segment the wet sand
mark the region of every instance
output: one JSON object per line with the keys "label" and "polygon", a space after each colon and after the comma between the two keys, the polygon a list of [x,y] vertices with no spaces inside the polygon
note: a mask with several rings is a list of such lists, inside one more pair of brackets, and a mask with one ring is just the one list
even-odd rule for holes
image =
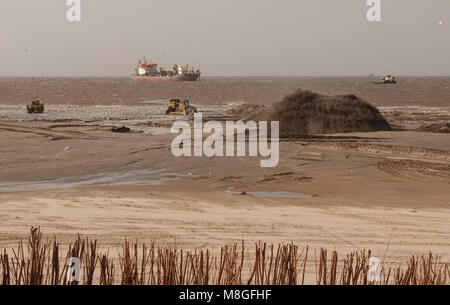
{"label": "wet sand", "polygon": [[[280,146],[280,164],[275,168],[259,168],[259,158],[240,157],[226,158],[174,158],[169,148],[173,137],[166,128],[143,124],[148,118],[130,120],[119,116],[111,119],[51,117],[46,120],[4,120],[0,122],[1,139],[0,204],[0,248],[15,246],[19,238],[25,238],[30,226],[40,226],[47,237],[57,236],[63,242],[73,241],[76,233],[98,239],[102,247],[117,247],[125,238],[148,242],[153,240],[159,244],[175,244],[187,248],[217,248],[225,244],[245,240],[248,246],[259,240],[275,243],[292,241],[318,250],[323,247],[345,254],[356,249],[371,249],[375,255],[383,256],[386,251],[390,262],[403,261],[411,255],[432,252],[442,255],[445,260],[450,260],[450,221],[450,135],[420,132],[413,130],[424,121],[445,121],[448,114],[446,107],[435,109],[435,115],[419,115],[425,109],[385,109],[386,116],[404,131],[326,135],[294,140],[282,140]],[[279,198],[257,197],[251,192],[269,192],[305,193],[306,198]],[[134,132],[124,134],[111,132],[111,127],[127,124]]]}

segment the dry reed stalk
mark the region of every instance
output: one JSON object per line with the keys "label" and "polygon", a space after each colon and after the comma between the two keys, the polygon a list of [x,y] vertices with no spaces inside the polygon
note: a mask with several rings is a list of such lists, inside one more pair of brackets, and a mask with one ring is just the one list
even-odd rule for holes
{"label": "dry reed stalk", "polygon": [[448,269],[448,264],[444,264],[440,262],[438,256],[434,255],[430,252],[427,256],[423,255],[420,258],[412,255],[405,271],[400,267],[394,269],[394,284],[399,285],[445,285],[447,282],[447,276],[450,276]]}
{"label": "dry reed stalk", "polygon": [[338,259],[338,255],[336,251],[333,251],[332,255],[331,264],[330,276],[330,280],[329,284],[332,285],[336,285],[337,269]]}
{"label": "dry reed stalk", "polygon": [[347,256],[345,260],[344,258],[343,267],[341,273],[341,285],[350,285],[352,275],[353,271],[353,253],[352,253],[348,255]]}
{"label": "dry reed stalk", "polygon": [[17,251],[13,250],[13,256],[10,267],[13,272],[14,281],[16,285],[40,285],[44,284],[44,269],[48,245],[42,245],[42,235],[39,228],[32,227],[29,235],[27,247],[27,255],[25,255],[24,247],[22,241],[19,241]]}
{"label": "dry reed stalk", "polygon": [[301,285],[304,285],[305,274],[307,262],[308,252],[308,248],[310,247],[306,246],[306,251],[303,264],[302,278],[302,282]]}
{"label": "dry reed stalk", "polygon": [[354,275],[352,284],[354,285],[358,285],[358,284],[362,285],[367,284],[367,273],[368,269],[367,262],[368,258],[365,253],[365,250],[364,250],[360,252],[355,252],[356,261],[355,264],[355,268],[353,273]]}
{"label": "dry reed stalk", "polygon": [[[131,246],[126,240],[122,247],[123,251],[122,257],[119,253],[119,262],[121,267],[122,273],[122,281],[124,285],[146,285],[146,279],[147,267],[149,264],[151,268],[149,274],[151,274],[152,270],[153,262],[150,265],[151,256],[150,250],[151,251],[154,251],[153,243],[149,252],[149,250],[145,244],[142,244],[142,258],[139,264],[139,252],[138,250],[139,246],[137,241]],[[112,262],[108,265],[111,267]],[[109,271],[106,268],[105,271]]]}
{"label": "dry reed stalk", "polygon": [[[340,277],[342,285],[367,285],[367,277],[368,267],[367,263],[369,256],[367,256],[365,250],[360,251],[356,251],[351,253],[344,259],[343,266],[341,273],[341,277]],[[370,256],[370,250],[369,253]]]}
{"label": "dry reed stalk", "polygon": [[6,249],[3,250],[5,251],[1,254],[0,255],[0,266],[2,270],[1,274],[2,276],[2,282],[1,280],[2,285],[10,285],[11,283],[10,273],[9,260],[8,254],[6,253]]}
{"label": "dry reed stalk", "polygon": [[282,266],[283,270],[282,275],[283,273],[283,278],[280,284],[293,285],[297,285],[297,270],[298,270],[297,266],[299,257],[297,256],[298,250],[298,246],[292,243],[283,247],[284,252],[283,253],[283,262]]}
{"label": "dry reed stalk", "polygon": [[92,285],[97,263],[99,258],[97,251],[97,242],[95,239],[94,242],[90,241],[90,243],[87,238],[85,243],[86,243],[87,247],[83,257],[84,267],[84,285]]}
{"label": "dry reed stalk", "polygon": [[100,263],[100,285],[113,285],[114,283],[114,265],[113,260],[109,260],[109,253],[101,255],[99,255]]}
{"label": "dry reed stalk", "polygon": [[244,262],[244,243],[242,240],[242,245],[240,257],[239,254],[237,244],[231,246],[227,246],[221,247],[221,251],[220,262],[219,262],[217,279],[215,284],[220,285],[242,285],[242,270]]}
{"label": "dry reed stalk", "polygon": [[266,244],[260,242],[255,245],[255,259],[252,271],[247,284],[264,285],[274,284],[279,285],[296,285],[297,281],[297,265],[299,257],[297,254],[298,252],[298,247],[292,244],[284,245],[279,245],[275,257],[273,251],[274,247],[271,244],[270,257],[266,258]]}
{"label": "dry reed stalk", "polygon": [[25,283],[22,280],[24,276],[24,271],[26,268],[26,262],[25,262],[23,242],[20,240],[17,247],[17,251],[16,253],[15,249],[12,249],[13,254],[13,258],[11,258],[11,268],[15,285],[20,285]]}
{"label": "dry reed stalk", "polygon": [[[189,258],[189,253],[186,254],[186,259],[183,260],[183,250],[181,250],[180,253],[180,261],[178,265],[177,264],[178,270],[177,269],[178,279],[178,284],[181,285],[185,285],[186,283],[186,272],[188,268],[187,266],[188,256]],[[184,260],[184,265],[183,263]]]}
{"label": "dry reed stalk", "polygon": [[385,270],[383,265],[383,280],[382,284],[385,285],[387,285],[391,282],[389,281],[392,269],[390,266],[387,273],[385,273]]}
{"label": "dry reed stalk", "polygon": [[44,271],[44,267],[46,256],[47,246],[42,244],[42,234],[39,227],[37,228],[32,228],[30,232],[28,243],[28,252],[31,257],[28,261],[28,270],[27,274],[29,275],[27,284],[32,285],[41,285],[43,280]]}
{"label": "dry reed stalk", "polygon": [[149,257],[147,253],[147,248],[145,244],[143,244],[142,247],[142,254],[141,269],[140,274],[138,280],[138,284],[141,285],[145,285],[146,272],[146,268],[148,264],[149,260]]}
{"label": "dry reed stalk", "polygon": [[59,273],[59,263],[60,265],[59,258],[59,245],[56,241],[56,237],[53,241],[52,246],[52,250],[51,261],[50,266],[51,264],[51,276],[50,281],[51,285],[58,285],[59,283],[59,278],[60,274]]}
{"label": "dry reed stalk", "polygon": [[[265,269],[264,271],[265,263],[265,257],[266,243],[263,244],[262,249],[261,246],[261,242],[259,242],[255,244],[255,260],[252,272],[249,279],[247,283],[250,284],[252,283],[256,285],[261,285],[264,281]],[[272,259],[270,261],[272,264]]]}
{"label": "dry reed stalk", "polygon": [[166,248],[159,248],[158,246],[157,253],[157,259],[156,263],[157,273],[157,285],[171,285],[175,284],[176,280],[176,260],[177,256],[176,249]]}
{"label": "dry reed stalk", "polygon": [[148,254],[147,263],[149,266],[149,273],[148,280],[147,284],[151,285],[155,285],[156,283],[156,277],[154,272],[154,268],[156,263],[155,246],[153,242],[152,243],[149,249],[148,250]]}
{"label": "dry reed stalk", "polygon": [[121,284],[124,285],[136,285],[138,281],[138,260],[137,243],[134,244],[133,249],[135,251],[130,251],[130,244],[127,240],[122,247],[123,253],[121,256],[119,253],[119,262],[121,269],[122,273],[122,277]]}
{"label": "dry reed stalk", "polygon": [[[197,250],[192,254],[188,253],[185,258],[185,262],[184,268],[189,270],[187,272],[188,276],[185,283],[191,285],[206,285],[210,284],[211,271],[213,264],[212,265],[211,254],[209,250],[200,250],[197,254]],[[183,266],[181,260],[180,262],[180,266]]]}
{"label": "dry reed stalk", "polygon": [[[148,248],[144,243],[140,251],[137,242],[131,244],[125,240],[119,255],[121,285],[207,285],[211,284],[228,285],[238,285],[243,283],[242,276],[245,257],[244,241],[240,250],[237,244],[221,247],[220,256],[213,255],[210,250],[185,251],[170,247],[155,247],[153,242]],[[47,244],[42,243],[42,235],[39,228],[31,228],[26,248],[21,240],[13,251],[10,257],[6,251],[0,252],[0,284],[7,285],[79,284],[76,282],[67,282],[66,272],[68,267],[65,263],[69,257],[77,257],[82,264],[84,285],[92,285],[95,277],[95,271],[100,268],[100,285],[113,285],[115,278],[114,261],[109,258],[109,254],[99,254],[97,243],[81,238],[79,234],[74,243],[69,245],[65,261],[61,271],[59,250],[60,246],[55,239]],[[276,251],[274,246],[259,241],[255,246],[254,256],[250,256],[253,261],[248,273],[247,284],[262,285],[297,285],[298,274],[301,274],[301,284],[304,284],[309,247],[303,248],[299,255],[297,246],[293,244],[279,244]],[[315,269],[316,283],[320,285],[371,285],[376,283],[367,281],[368,267],[367,262],[371,255],[370,251],[355,251],[348,254],[340,265],[338,258],[338,253],[334,250],[329,261],[326,249],[321,248],[318,262],[315,254]],[[450,265],[441,262],[438,256],[428,252],[428,255],[412,256],[407,263],[406,268],[399,266],[386,269],[382,263],[382,284],[413,285],[445,285],[450,277]],[[302,259],[301,267],[297,262]]]}
{"label": "dry reed stalk", "polygon": [[77,234],[77,238],[74,242],[73,245],[69,243],[69,247],[64,262],[64,266],[62,270],[58,281],[64,285],[78,285],[79,283],[78,281],[74,281],[68,282],[67,279],[67,271],[69,266],[67,264],[69,258],[78,258],[80,262],[80,267],[83,266],[83,260],[84,254],[86,250],[86,240],[82,239],[80,235],[81,234]]}
{"label": "dry reed stalk", "polygon": [[327,250],[324,250],[322,247],[320,251],[319,265],[318,276],[318,280],[317,284],[320,286],[323,279],[323,285],[327,285]]}

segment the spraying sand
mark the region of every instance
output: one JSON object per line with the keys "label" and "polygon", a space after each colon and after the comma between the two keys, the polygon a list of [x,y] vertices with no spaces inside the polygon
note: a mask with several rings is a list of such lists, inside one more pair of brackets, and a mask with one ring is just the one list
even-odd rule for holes
{"label": "spraying sand", "polygon": [[365,101],[353,95],[331,96],[325,96],[309,91],[299,89],[294,93],[285,97],[282,101],[268,108],[260,105],[240,105],[229,112],[231,114],[238,115],[241,120],[257,120],[280,121],[280,137],[294,137],[315,134],[330,134],[339,133],[362,132],[389,131],[391,127],[388,122],[382,115],[377,108]]}

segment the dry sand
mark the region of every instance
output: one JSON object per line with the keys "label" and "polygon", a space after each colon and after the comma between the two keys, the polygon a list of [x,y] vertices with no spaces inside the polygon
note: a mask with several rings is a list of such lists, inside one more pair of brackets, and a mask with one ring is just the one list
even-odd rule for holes
{"label": "dry sand", "polygon": [[[63,242],[73,241],[76,233],[99,239],[101,246],[116,248],[125,238],[148,242],[153,240],[158,244],[175,244],[187,248],[217,248],[225,244],[245,240],[248,246],[259,240],[276,243],[292,241],[316,249],[324,247],[344,254],[356,249],[371,249],[376,257],[386,254],[390,262],[404,261],[408,256],[432,251],[450,261],[450,134],[438,134],[413,131],[398,131],[326,135],[280,142],[280,164],[275,168],[259,168],[259,158],[238,157],[232,158],[174,158],[169,147],[174,135],[158,132],[112,133],[110,122],[60,121],[11,121],[0,121],[0,167],[0,248],[15,247],[19,238],[25,238],[30,226],[39,226],[48,237],[56,236]],[[240,195],[240,191],[287,191],[306,194],[309,198],[263,198],[250,195]],[[393,125],[405,126],[415,121],[407,111],[389,109],[385,114]],[[234,192],[225,192],[232,187]]]}

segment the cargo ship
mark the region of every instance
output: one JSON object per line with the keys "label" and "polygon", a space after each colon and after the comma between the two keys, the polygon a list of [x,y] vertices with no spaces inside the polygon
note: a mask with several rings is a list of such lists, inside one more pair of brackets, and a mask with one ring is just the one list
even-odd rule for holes
{"label": "cargo ship", "polygon": [[135,70],[135,74],[131,77],[135,81],[194,81],[199,80],[201,73],[199,69],[195,69],[194,67],[190,65],[180,66],[176,64],[169,71],[160,66],[158,69],[158,64],[144,58],[139,61],[137,68]]}

